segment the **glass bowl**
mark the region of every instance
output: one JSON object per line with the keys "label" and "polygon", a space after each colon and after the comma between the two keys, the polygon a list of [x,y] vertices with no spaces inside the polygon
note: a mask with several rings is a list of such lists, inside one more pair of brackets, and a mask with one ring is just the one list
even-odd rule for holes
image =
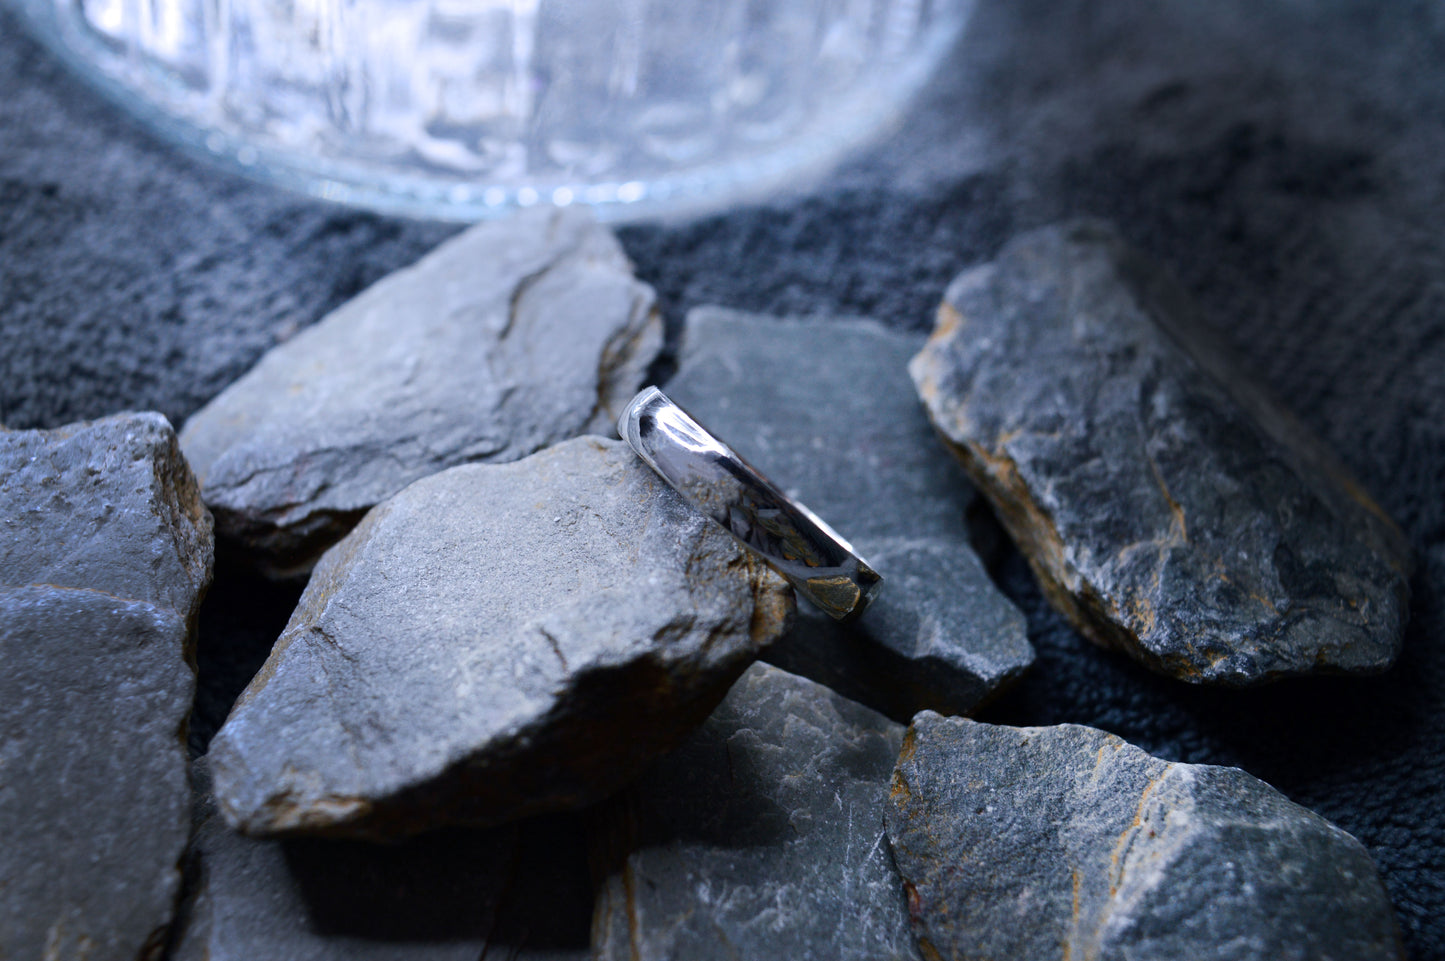
{"label": "glass bowl", "polygon": [[973,0],[2,0],[16,9],[48,48],[167,138],[251,176],[325,199],[411,216],[469,221],[536,204],[589,204],[607,220],[705,212],[820,175],[848,150],[885,132],[950,47]]}

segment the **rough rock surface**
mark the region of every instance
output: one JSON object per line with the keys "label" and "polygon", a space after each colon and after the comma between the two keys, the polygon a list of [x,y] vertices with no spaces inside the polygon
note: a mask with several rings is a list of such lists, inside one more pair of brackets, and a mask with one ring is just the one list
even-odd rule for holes
{"label": "rough rock surface", "polygon": [[178,864],[190,830],[184,731],[195,683],[188,657],[192,624],[211,572],[211,525],[169,425],[159,414],[121,415],[51,431],[0,432],[0,822],[0,958],[137,959],[158,945],[173,911],[180,880]]}
{"label": "rough rock surface", "polygon": [[38,584],[91,590],[172,610],[188,621],[194,618],[212,573],[212,523],[169,423],[158,413],[121,414],[47,431],[0,431],[0,588]]}
{"label": "rough rock surface", "polygon": [[172,956],[177,961],[354,961],[466,961],[494,957],[518,961],[587,961],[592,892],[583,825],[576,816],[557,816],[486,830],[446,829],[392,845],[318,839],[260,840],[231,832],[217,812],[205,758],[195,764],[197,830],[188,861],[190,894]]}
{"label": "rough rock surface", "polygon": [[1408,613],[1410,556],[1405,538],[1311,433],[1263,392],[1208,334],[1182,292],[1102,224],[1086,220],[1031,232],[1008,244],[994,262],[961,274],[949,288],[932,338],[911,369],[931,416],[1033,565],[1050,599],[1093,641],[1125,650],[1154,670],[1192,682],[1244,685],[1305,673],[1380,672],[1395,662]]}
{"label": "rough rock surface", "polygon": [[685,504],[621,442],[579,437],[508,465],[464,465],[418,482],[378,507],[320,563],[271,656],[210,745],[218,803],[231,823],[251,834],[302,832],[395,836],[446,823],[495,823],[551,809],[579,806],[613,792],[707,715],[760,648],[784,631],[793,611],[791,589],[715,525]]}
{"label": "rough rock surface", "polygon": [[908,730],[894,777],[887,823],[920,945],[928,957],[1042,961],[1052,958],[1144,959],[1402,959],[1392,910],[1366,849],[1347,833],[1239,769],[1165,762],[1108,733],[1076,724],[1034,729],[998,726],[923,712]]}
{"label": "rough rock surface", "polygon": [[904,722],[922,708],[966,714],[1019,677],[1032,660],[1022,615],[996,590],[971,547],[965,515],[976,497],[961,468],[939,445],[907,376],[907,365],[923,338],[890,331],[866,319],[782,319],[703,307],[688,315],[677,372],[666,386],[670,396],[780,486],[841,532],[886,580],[883,589],[863,618],[842,626],[802,600],[794,629],[765,655],[771,662],[825,684]]}
{"label": "rough rock surface", "polygon": [[414,265],[387,277],[262,358],[257,366],[188,420],[181,439],[223,536],[233,539],[275,575],[305,570],[372,506],[417,479],[461,463],[511,461],[581,432],[607,433],[662,345],[662,331],[651,288],[633,278],[630,264],[613,235],[581,210],[535,211],[508,221],[478,226],[448,241]]}
{"label": "rough rock surface", "polygon": [[189,832],[186,756],[181,736],[195,680],[182,656],[188,627],[175,612],[90,591],[35,586],[0,590],[0,789],[0,875],[4,880],[0,909],[0,957],[17,958],[137,959],[158,943],[171,916],[180,881],[179,863]]}
{"label": "rough rock surface", "polygon": [[646,961],[678,958],[770,961],[779,958],[825,961],[918,959],[902,890],[882,825],[889,780],[903,727],[819,685],[768,665],[756,664],[743,674],[714,713],[680,748],[661,760],[621,797],[610,847],[621,862],[601,888],[595,916],[594,947],[600,961]]}

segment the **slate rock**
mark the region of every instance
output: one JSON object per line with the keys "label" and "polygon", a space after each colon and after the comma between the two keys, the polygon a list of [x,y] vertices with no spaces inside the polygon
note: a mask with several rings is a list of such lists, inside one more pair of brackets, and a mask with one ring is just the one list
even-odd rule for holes
{"label": "slate rock", "polygon": [[0,587],[40,584],[97,591],[175,611],[189,622],[196,614],[212,573],[212,522],[168,420],[156,413],[127,413],[47,431],[0,431]]}
{"label": "slate rock", "polygon": [[903,731],[902,726],[813,682],[763,663],[746,670],[713,714],[680,748],[661,760],[623,796],[611,841],[621,861],[603,885],[597,903],[593,944],[599,961],[665,959],[818,959],[822,961],[918,959],[902,889],[882,824],[889,779]]}
{"label": "slate rock", "polygon": [[409,268],[395,272],[269,353],[250,371],[188,420],[181,438],[222,534],[274,576],[304,572],[372,506],[414,481],[460,463],[510,461],[580,433],[607,433],[662,345],[662,329],[651,288],[633,278],[630,264],[613,235],[581,210],[534,210],[511,220],[479,225],[447,241]]}
{"label": "slate rock", "polygon": [[703,720],[762,647],[785,630],[792,612],[792,590],[716,525],[684,503],[620,441],[577,438],[508,465],[464,465],[415,483],[377,508],[319,563],[274,651],[211,744],[210,754],[218,801],[229,823],[252,834],[316,833],[389,837],[449,823],[487,824],[584,804],[614,791]]}
{"label": "slate rock", "polygon": [[158,944],[170,919],[180,882],[179,863],[189,832],[186,754],[181,738],[195,680],[182,655],[187,636],[187,623],[173,611],[92,591],[38,586],[0,589],[0,801],[0,878],[4,879],[0,908],[0,957],[15,958],[136,959]]}
{"label": "slate rock", "polygon": [[167,421],[157,414],[132,414],[46,431],[0,431],[0,774],[0,958],[137,959],[159,948],[181,883],[178,864],[190,832],[184,733],[195,683],[188,657],[196,611],[211,575],[211,523]]}
{"label": "slate rock", "polygon": [[888,330],[869,320],[845,318],[780,319],[713,308],[700,308],[689,313],[676,373],[667,385],[668,395],[780,486],[838,530],[886,578],[882,590],[863,618],[840,625],[803,600],[794,630],[765,655],[772,663],[825,684],[904,722],[921,708],[968,714],[1016,680],[1033,660],[1022,616],[993,585],[970,544],[967,515],[976,497],[961,467],[939,446],[907,375],[907,365],[923,338]]}
{"label": "slate rock", "polygon": [[561,815],[485,830],[448,828],[395,844],[307,838],[276,840],[251,839],[230,830],[217,812],[206,758],[195,764],[197,830],[188,861],[190,894],[172,957],[177,961],[251,961],[264,958],[302,961],[469,961],[488,956],[523,961],[586,961],[593,895],[583,822],[575,815]]}
{"label": "slate rock", "polygon": [[1366,848],[1347,833],[1239,769],[1165,762],[1106,732],[1078,725],[1032,728],[998,726],[922,712],[904,737],[886,818],[920,946],[927,957],[1043,961],[1051,958],[1148,959],[1397,959],[1403,957],[1391,907]]}
{"label": "slate rock", "polygon": [[1102,224],[1086,221],[1045,228],[1016,238],[992,262],[959,275],[947,292],[936,330],[911,371],[932,418],[1027,556],[1051,601],[1092,641],[1126,651],[1153,670],[1191,682],[1241,686],[1304,673],[1381,672],[1395,661],[1408,611],[1410,552],[1402,535],[1314,436],[1245,375],[1237,360],[1215,343],[1183,293]]}

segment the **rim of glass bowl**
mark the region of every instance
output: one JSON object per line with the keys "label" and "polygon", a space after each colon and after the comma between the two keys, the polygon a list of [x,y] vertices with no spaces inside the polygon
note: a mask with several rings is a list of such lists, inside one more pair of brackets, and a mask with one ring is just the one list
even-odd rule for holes
{"label": "rim of glass bowl", "polygon": [[[702,215],[786,189],[804,189],[831,171],[848,153],[883,136],[902,119],[906,109],[958,39],[973,0],[942,5],[913,48],[880,83],[860,83],[803,134],[741,160],[693,166],[654,179],[589,183],[541,178],[518,184],[462,183],[448,176],[413,173],[272,147],[202,123],[156,99],[126,77],[137,70],[80,23],[66,24],[52,0],[1,0],[47,50],[91,86],[163,140],[198,158],[260,183],[279,187],[319,200],[395,216],[466,223],[497,218],[517,209],[542,204],[591,206],[599,220],[615,223]],[[167,82],[158,75],[156,89]]]}

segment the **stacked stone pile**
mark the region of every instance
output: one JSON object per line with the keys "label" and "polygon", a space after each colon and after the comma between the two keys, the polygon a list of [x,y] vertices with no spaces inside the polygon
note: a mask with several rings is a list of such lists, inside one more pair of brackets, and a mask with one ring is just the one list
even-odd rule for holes
{"label": "stacked stone pile", "polygon": [[[1071,725],[1019,729],[970,719],[1032,665],[1024,621],[987,573],[995,517],[1081,634],[1184,683],[1240,688],[1300,674],[1383,672],[1400,652],[1411,561],[1401,535],[1323,446],[1209,341],[1178,289],[1100,223],[1071,223],[1024,235],[951,284],[927,343],[859,318],[772,318],[707,307],[686,318],[669,393],[848,537],[885,577],[884,595],[860,621],[839,626],[797,600],[783,580],[680,499],[621,443],[603,435],[663,351],[661,317],[612,236],[579,213],[547,211],[468,231],[277,348],[175,433],[159,414],[128,414],[54,431],[0,432],[0,827],[0,957],[237,959],[694,958],[1401,958],[1394,917],[1368,853],[1357,840],[1240,769],[1165,762],[1103,731]],[[219,552],[277,578],[310,578],[272,653],[190,774],[183,744],[192,695],[196,615],[212,573],[212,515]]]}

